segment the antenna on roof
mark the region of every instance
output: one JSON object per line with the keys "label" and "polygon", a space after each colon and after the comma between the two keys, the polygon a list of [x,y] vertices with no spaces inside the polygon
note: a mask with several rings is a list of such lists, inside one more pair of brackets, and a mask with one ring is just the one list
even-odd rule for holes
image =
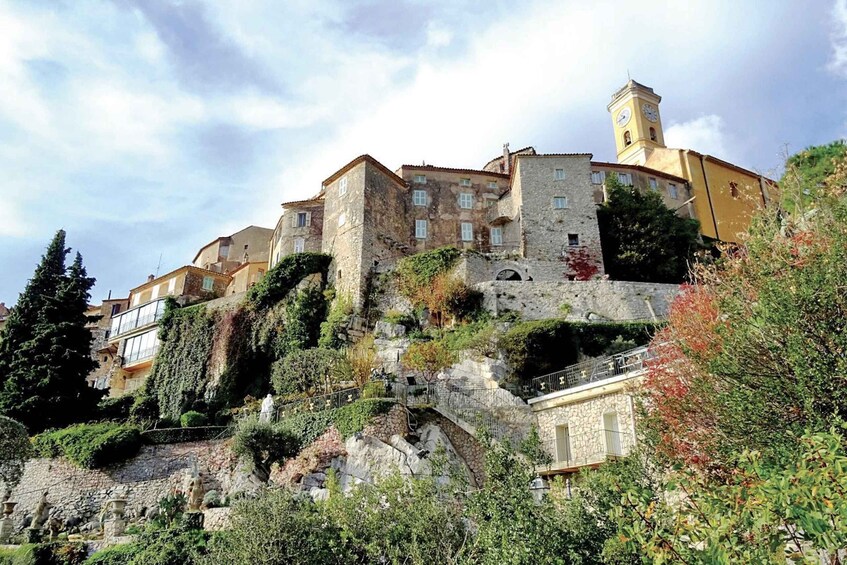
{"label": "antenna on roof", "polygon": [[162,256],[162,252],[160,252],[160,256],[158,262],[156,270],[156,278],[158,278],[161,265]]}
{"label": "antenna on roof", "polygon": [[631,81],[631,77],[630,74],[629,69],[627,69],[627,73],[628,81]]}

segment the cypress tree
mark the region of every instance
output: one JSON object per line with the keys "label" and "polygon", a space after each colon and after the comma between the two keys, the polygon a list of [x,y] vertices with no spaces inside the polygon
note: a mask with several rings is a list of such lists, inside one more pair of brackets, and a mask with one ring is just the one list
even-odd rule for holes
{"label": "cypress tree", "polygon": [[86,326],[85,313],[93,278],[88,277],[79,254],[68,271],[65,266],[65,258],[69,251],[65,246],[65,231],[58,230],[7,322],[0,348],[0,414],[19,420],[33,432],[87,418],[94,399],[85,382],[86,375],[94,368],[95,362],[90,356],[91,335]]}

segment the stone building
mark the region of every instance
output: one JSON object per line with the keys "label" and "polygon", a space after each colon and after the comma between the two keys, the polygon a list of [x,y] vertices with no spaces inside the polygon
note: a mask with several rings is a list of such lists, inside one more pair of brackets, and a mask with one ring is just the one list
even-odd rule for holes
{"label": "stone building", "polygon": [[122,298],[116,299],[108,298],[99,305],[90,305],[85,315],[89,320],[87,327],[91,332],[93,338],[91,348],[91,356],[97,363],[97,367],[88,375],[86,380],[91,387],[102,390],[108,388],[110,373],[114,370],[117,357],[115,351],[108,342],[113,320],[129,307],[129,298]]}
{"label": "stone building", "polygon": [[273,233],[271,229],[251,225],[231,235],[220,237],[202,247],[196,254],[192,264],[196,267],[221,273],[228,273],[244,263],[251,262],[268,262],[268,241]]}
{"label": "stone building", "polygon": [[[481,169],[440,167],[429,165],[403,165],[394,172],[367,154],[356,158],[326,179],[315,198],[282,204],[284,209],[268,246],[271,267],[287,254],[303,251],[321,251],[334,255],[330,278],[339,292],[350,295],[356,305],[363,306],[369,279],[376,273],[387,271],[403,256],[447,245],[480,252],[490,259],[489,280],[556,281],[604,275],[596,213],[597,205],[607,201],[606,179],[614,173],[620,182],[643,192],[655,191],[678,216],[699,219],[704,237],[733,242],[738,231],[747,228],[752,211],[769,203],[776,185],[765,177],[710,156],[666,147],[658,105],[662,99],[650,88],[632,81],[616,92],[608,108],[614,123],[619,163],[592,161],[591,153],[539,154],[533,146],[511,151],[506,143],[502,154],[486,163]],[[512,267],[504,268],[504,261],[511,261]]]}
{"label": "stone building", "polygon": [[185,304],[224,296],[232,280],[231,275],[187,265],[157,278],[151,275],[145,283],[131,290],[129,294],[129,309],[112,317],[107,340],[110,354],[115,357],[115,362],[105,378],[104,385],[110,388],[110,396],[117,396],[138,389],[149,374],[159,346],[158,331],[158,322],[164,313],[166,298],[172,297]]}

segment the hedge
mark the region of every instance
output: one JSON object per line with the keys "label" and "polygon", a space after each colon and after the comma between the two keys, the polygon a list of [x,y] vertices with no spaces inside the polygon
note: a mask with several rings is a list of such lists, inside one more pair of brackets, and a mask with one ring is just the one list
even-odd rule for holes
{"label": "hedge", "polygon": [[84,565],[127,565],[134,557],[140,553],[141,549],[139,545],[135,543],[125,543],[104,548],[91,555],[84,563]]}
{"label": "hedge", "polygon": [[624,349],[648,344],[657,327],[655,323],[634,322],[588,323],[552,319],[517,323],[498,342],[510,367],[511,380],[524,381],[565,367],[579,361],[580,356],[597,357],[617,353]]}
{"label": "hedge", "polygon": [[153,429],[142,432],[141,436],[144,443],[156,445],[210,440],[225,437],[230,437],[232,434],[232,429],[227,426],[203,426],[205,427],[171,428],[165,428]]}
{"label": "hedge", "polygon": [[46,431],[34,437],[32,442],[35,453],[42,457],[56,457],[63,456],[83,468],[93,469],[121,462],[135,455],[141,447],[141,437],[139,428],[131,425],[111,423],[99,423],[97,424],[78,424],[63,429]]}
{"label": "hedge", "polygon": [[206,426],[208,423],[208,419],[206,415],[196,411],[188,411],[180,416],[180,426],[183,428],[193,428]]}

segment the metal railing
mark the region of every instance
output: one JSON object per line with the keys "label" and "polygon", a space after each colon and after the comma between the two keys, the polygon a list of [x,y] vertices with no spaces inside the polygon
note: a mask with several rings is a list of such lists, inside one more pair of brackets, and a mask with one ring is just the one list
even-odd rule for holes
{"label": "metal railing", "polygon": [[628,456],[634,446],[634,438],[633,433],[607,429],[594,430],[574,435],[563,432],[557,428],[553,437],[543,442],[546,450],[552,458],[549,468],[569,469],[602,463],[612,458]]}
{"label": "metal railing", "polygon": [[651,354],[647,346],[642,346],[606,358],[591,360],[575,364],[558,371],[532,379],[530,388],[538,395],[544,395],[589,383],[596,382],[623,375],[643,370],[647,360],[651,358]]}
{"label": "metal railing", "polygon": [[503,388],[465,388],[449,382],[440,381],[429,385],[395,385],[395,395],[399,402],[408,407],[420,407],[429,406],[468,431],[484,428],[491,437],[499,441],[507,440],[516,445],[524,440],[535,423],[535,419],[528,406]]}
{"label": "metal railing", "polygon": [[360,389],[356,388],[348,388],[327,394],[310,397],[300,400],[278,406],[274,410],[273,421],[277,421],[298,414],[310,412],[316,412],[338,408],[353,402],[359,398],[361,393]]}

